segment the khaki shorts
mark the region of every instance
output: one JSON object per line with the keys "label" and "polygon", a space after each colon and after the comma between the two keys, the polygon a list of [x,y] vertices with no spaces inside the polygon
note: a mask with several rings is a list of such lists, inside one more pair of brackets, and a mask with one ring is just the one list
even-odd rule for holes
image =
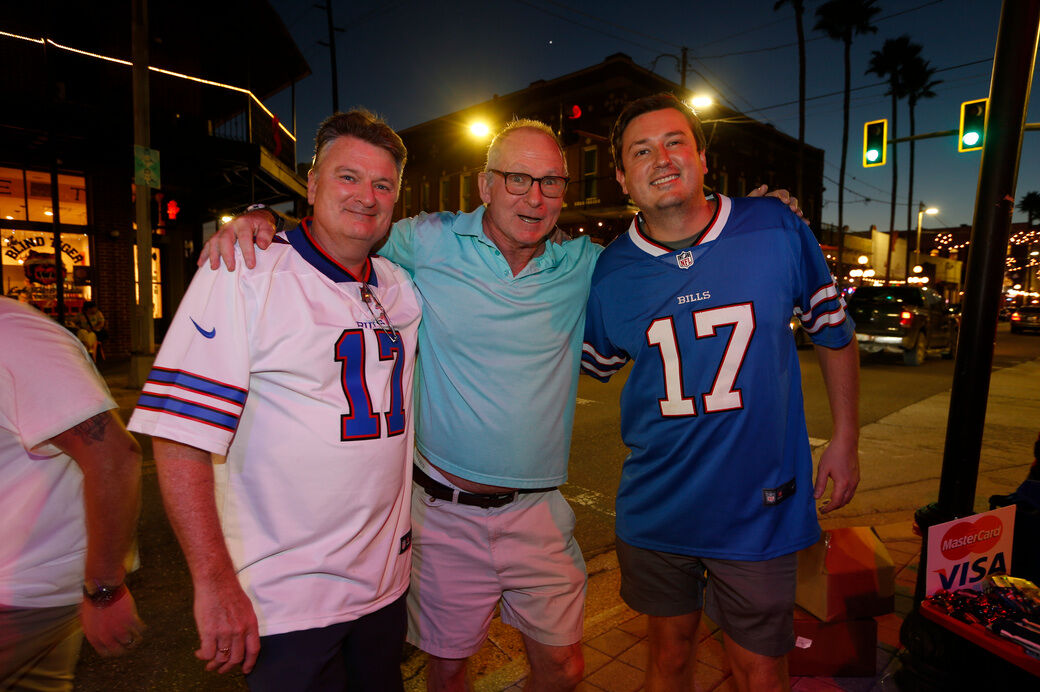
{"label": "khaki shorts", "polygon": [[33,690],[52,692],[73,690],[73,676],[83,637],[78,615],[78,604],[66,606],[43,608],[20,608],[0,605],[0,690]]}
{"label": "khaki shorts", "polygon": [[413,484],[411,511],[413,564],[408,601],[408,640],[427,653],[443,658],[466,658],[477,652],[486,638],[496,605],[501,602],[501,620],[540,643],[551,646],[569,646],[581,640],[586,577],[584,561],[573,535],[574,514],[559,491],[518,495],[516,500],[502,507],[485,509],[432,498],[420,487]]}
{"label": "khaki shorts", "polygon": [[764,561],[743,561],[700,558],[639,548],[617,539],[616,544],[621,574],[621,597],[633,610],[653,616],[666,617],[688,614],[702,609],[733,641],[751,652],[772,657],[785,655],[794,645],[793,614],[796,586],[797,552]]}

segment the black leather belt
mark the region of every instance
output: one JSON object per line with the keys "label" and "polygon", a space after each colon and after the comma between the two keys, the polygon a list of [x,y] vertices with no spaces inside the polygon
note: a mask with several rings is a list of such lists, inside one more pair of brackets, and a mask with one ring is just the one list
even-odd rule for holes
{"label": "black leather belt", "polygon": [[506,492],[494,493],[470,493],[454,489],[431,478],[417,466],[413,466],[413,480],[424,489],[427,494],[436,499],[483,508],[497,508],[513,502],[519,494],[525,494],[555,491],[555,486],[551,487],[530,489],[520,489]]}

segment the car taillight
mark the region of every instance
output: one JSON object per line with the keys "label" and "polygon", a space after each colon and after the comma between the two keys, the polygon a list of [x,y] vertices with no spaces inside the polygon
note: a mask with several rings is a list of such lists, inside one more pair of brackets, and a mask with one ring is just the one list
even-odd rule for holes
{"label": "car taillight", "polygon": [[1012,321],[1021,321],[1021,315],[1016,311],[1011,314],[1010,319]]}
{"label": "car taillight", "polygon": [[910,327],[913,314],[909,311],[903,310],[900,315],[900,326],[905,327]]}

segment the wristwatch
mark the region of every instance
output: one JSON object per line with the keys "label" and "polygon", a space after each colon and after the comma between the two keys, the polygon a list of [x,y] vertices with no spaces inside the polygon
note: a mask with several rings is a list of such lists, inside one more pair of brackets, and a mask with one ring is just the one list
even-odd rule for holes
{"label": "wristwatch", "polygon": [[126,592],[126,585],[122,582],[116,585],[105,585],[91,579],[86,579],[83,584],[83,594],[90,601],[92,605],[98,608],[105,608],[120,599]]}
{"label": "wristwatch", "polygon": [[272,215],[274,222],[274,228],[276,233],[283,231],[285,226],[285,219],[271,208],[266,205],[258,202],[247,207],[245,211],[250,212],[260,210],[265,211]]}

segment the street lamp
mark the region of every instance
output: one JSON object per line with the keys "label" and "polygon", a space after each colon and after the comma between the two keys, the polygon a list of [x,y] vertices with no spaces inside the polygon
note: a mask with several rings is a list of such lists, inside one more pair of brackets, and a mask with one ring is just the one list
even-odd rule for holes
{"label": "street lamp", "polygon": [[702,94],[693,96],[689,101],[689,104],[697,111],[699,111],[707,108],[714,104],[714,100],[710,95]]}
{"label": "street lamp", "polygon": [[477,121],[469,124],[469,130],[472,135],[480,139],[486,138],[490,133],[490,127],[484,122]]}
{"label": "street lamp", "polygon": [[937,214],[939,210],[933,207],[926,207],[923,201],[919,203],[919,208],[917,220],[917,231],[915,255],[915,265],[920,264],[919,257],[921,237],[922,219],[924,214],[932,215]]}

